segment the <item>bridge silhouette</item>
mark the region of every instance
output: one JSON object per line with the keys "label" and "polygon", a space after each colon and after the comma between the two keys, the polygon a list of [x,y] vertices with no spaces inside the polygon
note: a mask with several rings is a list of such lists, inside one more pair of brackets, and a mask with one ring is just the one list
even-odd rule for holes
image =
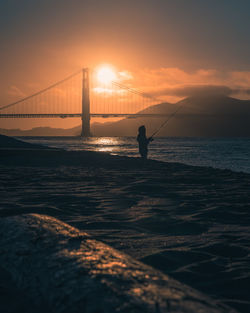
{"label": "bridge silhouette", "polygon": [[48,87],[22,99],[4,106],[0,107],[0,118],[81,118],[82,122],[82,136],[90,136],[90,121],[91,117],[127,117],[131,118],[140,117],[163,117],[163,114],[145,113],[145,109],[155,104],[159,103],[159,100],[141,91],[129,87],[122,84],[117,81],[112,81],[108,83],[99,83],[96,78],[91,76],[88,68],[85,68]]}

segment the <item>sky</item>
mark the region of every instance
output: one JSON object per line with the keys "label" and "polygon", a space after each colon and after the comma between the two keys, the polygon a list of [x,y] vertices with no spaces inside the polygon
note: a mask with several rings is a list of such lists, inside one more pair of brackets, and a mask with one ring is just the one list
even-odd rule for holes
{"label": "sky", "polygon": [[[0,5],[0,40],[1,44],[0,55],[1,68],[0,79],[0,107],[38,91],[84,67],[94,68],[100,64],[107,63],[116,67],[120,73],[128,73],[130,78],[126,83],[133,87],[137,87],[172,102],[192,94],[219,91],[228,95],[244,99],[250,98],[250,43],[249,39],[250,25],[250,0],[244,0],[112,0],[13,0],[5,1],[1,0]],[[0,126],[12,127],[13,121],[0,121]],[[15,125],[19,126],[24,122],[15,120]],[[36,122],[29,121],[27,125],[34,126]],[[57,125],[66,121],[56,121]]]}

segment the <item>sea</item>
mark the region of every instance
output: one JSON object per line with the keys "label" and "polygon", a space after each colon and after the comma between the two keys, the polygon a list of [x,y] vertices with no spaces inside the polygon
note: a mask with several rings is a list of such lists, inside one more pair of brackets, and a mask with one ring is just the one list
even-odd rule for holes
{"label": "sea", "polygon": [[[221,169],[229,169],[236,172],[241,172],[250,173],[250,138],[222,138],[176,137],[157,137],[149,146],[149,153],[148,158],[166,162],[177,162],[189,165],[211,167]],[[18,137],[21,139],[31,143],[35,143],[57,148],[61,148],[67,150],[83,150],[100,151],[115,155],[134,157],[138,157],[138,145],[135,137],[90,137],[86,138],[80,137]]]}

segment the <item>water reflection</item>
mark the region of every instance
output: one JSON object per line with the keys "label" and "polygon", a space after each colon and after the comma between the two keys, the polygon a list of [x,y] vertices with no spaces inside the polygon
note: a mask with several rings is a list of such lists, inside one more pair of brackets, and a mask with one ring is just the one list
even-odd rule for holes
{"label": "water reflection", "polygon": [[[88,143],[88,144],[92,146],[92,148],[91,150],[102,152],[107,152],[111,153],[112,152],[118,151],[121,149],[119,148],[121,143],[120,143],[119,139],[111,137],[101,137],[99,138],[89,138]],[[86,142],[85,143],[86,145]]]}
{"label": "water reflection", "polygon": [[115,139],[117,138],[111,137],[102,137],[98,138],[94,138],[90,141],[92,141],[92,144],[101,145],[115,145],[119,144],[119,140]]}
{"label": "water reflection", "polygon": [[[150,145],[149,154],[149,158],[161,161],[170,162],[178,162],[196,166],[208,166],[216,168],[228,169],[250,173],[250,138],[181,138],[183,137],[175,138],[167,137],[165,138],[156,138]],[[139,157],[138,152],[138,144],[135,137],[91,137],[87,138],[77,137],[20,137],[20,139],[31,143],[40,144],[51,147],[74,151],[88,150],[89,151],[104,151],[108,153],[122,156]]]}
{"label": "water reflection", "polygon": [[100,147],[96,149],[96,151],[103,152],[111,152],[117,150],[113,147]]}

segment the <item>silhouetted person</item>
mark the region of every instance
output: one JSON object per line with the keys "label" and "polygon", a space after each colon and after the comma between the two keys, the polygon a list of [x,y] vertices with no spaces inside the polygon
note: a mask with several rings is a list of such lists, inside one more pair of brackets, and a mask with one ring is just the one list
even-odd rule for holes
{"label": "silhouetted person", "polygon": [[141,156],[143,159],[147,159],[148,149],[148,145],[150,141],[154,141],[153,140],[151,137],[149,138],[146,137],[146,129],[144,125],[143,125],[138,128],[138,134],[137,139],[139,146],[139,152]]}

